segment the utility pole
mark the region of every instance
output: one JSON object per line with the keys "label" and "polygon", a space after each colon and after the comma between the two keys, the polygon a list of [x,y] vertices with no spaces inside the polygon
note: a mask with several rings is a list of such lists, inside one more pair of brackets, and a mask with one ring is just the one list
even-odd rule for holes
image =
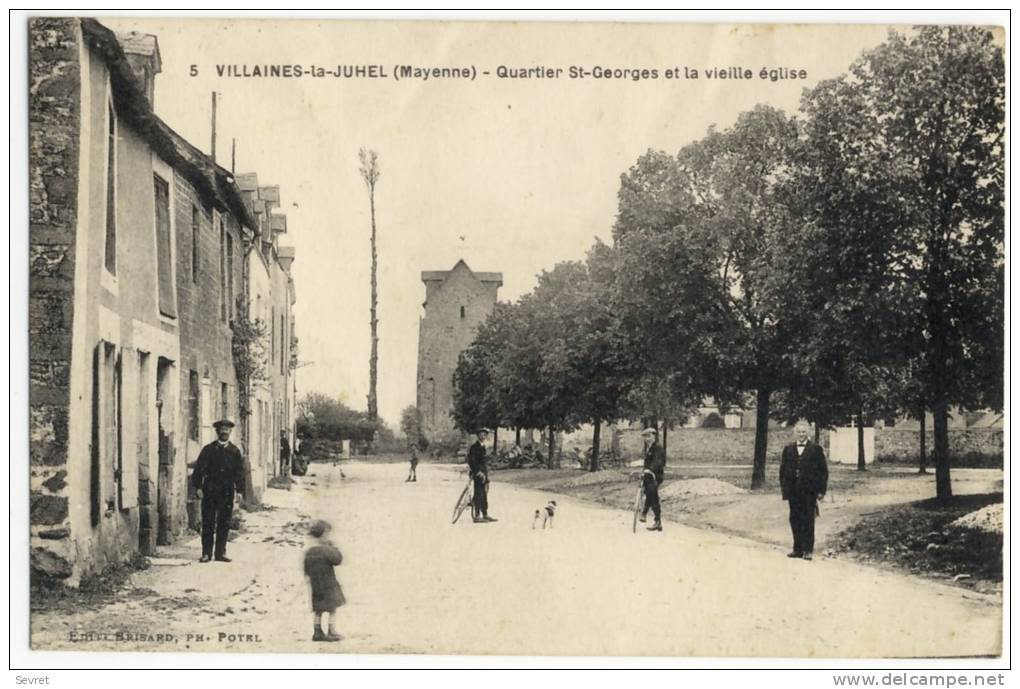
{"label": "utility pole", "polygon": [[211,158],[214,163],[216,162],[216,125],[217,103],[217,93],[213,90],[211,97],[211,102],[212,106],[211,111]]}

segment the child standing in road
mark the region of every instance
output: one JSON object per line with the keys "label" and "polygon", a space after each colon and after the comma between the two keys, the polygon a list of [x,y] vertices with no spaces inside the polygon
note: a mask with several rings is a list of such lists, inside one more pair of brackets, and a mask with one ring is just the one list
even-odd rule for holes
{"label": "child standing in road", "polygon": [[[312,640],[333,642],[340,641],[342,637],[336,631],[335,621],[337,608],[345,604],[346,600],[335,574],[334,567],[341,564],[343,556],[327,536],[331,529],[330,524],[322,520],[315,520],[308,531],[316,541],[305,553],[304,562],[304,571],[310,582],[312,603],[314,615],[314,632]],[[322,623],[322,613],[328,613],[328,633],[323,634]]]}

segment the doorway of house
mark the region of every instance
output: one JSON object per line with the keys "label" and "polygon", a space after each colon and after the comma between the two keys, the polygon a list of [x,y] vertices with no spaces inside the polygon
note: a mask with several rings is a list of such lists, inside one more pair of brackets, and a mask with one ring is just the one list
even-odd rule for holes
{"label": "doorway of house", "polygon": [[157,545],[169,545],[171,541],[171,516],[173,453],[173,410],[171,387],[173,364],[170,360],[160,357],[157,364],[157,397],[156,401],[158,426],[158,471],[156,485],[157,523]]}

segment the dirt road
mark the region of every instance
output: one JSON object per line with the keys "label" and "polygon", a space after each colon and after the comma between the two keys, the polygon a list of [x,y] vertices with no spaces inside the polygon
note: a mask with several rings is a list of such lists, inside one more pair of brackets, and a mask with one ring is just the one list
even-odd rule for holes
{"label": "dirt road", "polygon": [[[451,506],[466,480],[450,467],[421,465],[418,483],[404,483],[406,466],[401,464],[345,464],[346,480],[330,465],[316,465],[290,492],[271,490],[266,497],[273,509],[246,515],[245,531],[229,547],[233,563],[198,564],[197,538],[163,553],[168,559],[132,577],[132,586],[114,605],[70,615],[42,613],[33,617],[33,646],[79,650],[256,651],[382,653],[856,657],[957,656],[999,654],[1001,606],[998,599],[846,562],[822,559],[809,562],[785,558],[785,549],[668,523],[663,533],[630,532],[630,514],[562,498],[553,530],[532,530],[532,516],[552,495],[498,483],[492,486],[489,505],[498,523],[472,525],[469,514],[451,526]],[[309,595],[301,573],[304,522],[310,517],[330,520],[345,561],[337,570],[349,602],[340,612],[341,644],[312,643]]]}

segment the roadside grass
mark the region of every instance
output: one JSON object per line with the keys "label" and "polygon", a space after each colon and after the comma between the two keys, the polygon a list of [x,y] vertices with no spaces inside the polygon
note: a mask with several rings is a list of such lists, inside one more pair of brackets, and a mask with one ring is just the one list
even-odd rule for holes
{"label": "roadside grass", "polygon": [[987,588],[984,584],[1002,582],[1002,558],[1003,534],[972,529],[953,528],[950,524],[960,517],[1003,500],[1002,492],[955,496],[946,505],[930,499],[891,506],[862,517],[859,522],[838,534],[830,546],[832,552],[862,561],[890,564],[917,574],[938,578],[951,578],[956,583],[982,589]]}

